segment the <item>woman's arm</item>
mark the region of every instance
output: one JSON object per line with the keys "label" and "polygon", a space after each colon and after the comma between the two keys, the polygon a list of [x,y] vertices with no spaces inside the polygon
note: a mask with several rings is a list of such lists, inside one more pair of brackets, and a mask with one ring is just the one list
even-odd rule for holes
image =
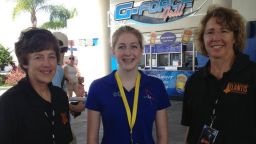
{"label": "woman's arm", "polygon": [[68,72],[68,67],[66,66],[64,66],[64,76],[69,83],[70,81],[70,80]]}
{"label": "woman's arm", "polygon": [[75,66],[76,70],[77,71],[76,76],[79,77],[81,76],[80,71],[77,66]]}
{"label": "woman's arm", "polygon": [[100,117],[100,112],[88,109],[87,124],[87,144],[99,144],[99,136],[100,122],[101,118]]}
{"label": "woman's arm", "polygon": [[188,144],[187,139],[189,131],[189,127],[187,127],[185,137],[185,144]]}
{"label": "woman's arm", "polygon": [[163,109],[158,111],[157,110],[156,117],[156,130],[157,140],[157,144],[168,144],[169,139],[168,136],[169,133],[168,128],[168,122],[167,109]]}

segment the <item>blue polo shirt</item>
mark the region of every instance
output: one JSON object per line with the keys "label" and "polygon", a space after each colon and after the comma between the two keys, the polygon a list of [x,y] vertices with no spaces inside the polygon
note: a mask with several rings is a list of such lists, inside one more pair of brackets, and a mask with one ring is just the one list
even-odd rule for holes
{"label": "blue polo shirt", "polygon": [[[112,73],[102,78],[95,80],[90,86],[87,100],[86,104],[86,108],[100,112],[102,117],[103,126],[104,132],[102,142],[102,144],[130,144],[130,131],[126,113],[124,105],[121,98],[117,83],[114,76],[115,70]],[[153,135],[152,137],[153,124],[155,120],[157,111],[166,108],[170,106],[170,102],[166,90],[162,81],[154,77],[148,76],[140,71],[141,75],[141,82],[139,92],[138,110],[135,125],[133,129],[133,139],[134,143],[145,144],[154,144]],[[131,111],[133,107],[133,101],[135,88],[130,91],[124,89]]]}

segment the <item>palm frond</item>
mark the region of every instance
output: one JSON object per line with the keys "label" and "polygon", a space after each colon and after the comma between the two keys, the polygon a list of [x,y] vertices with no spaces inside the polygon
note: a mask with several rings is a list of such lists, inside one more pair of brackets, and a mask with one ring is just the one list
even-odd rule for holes
{"label": "palm frond", "polygon": [[12,14],[12,18],[15,19],[16,15],[17,15],[22,12],[24,11],[25,12],[30,12],[31,11],[31,7],[30,2],[32,0],[17,0],[17,4],[15,6]]}
{"label": "palm frond", "polygon": [[62,21],[50,21],[48,22],[47,22],[40,26],[40,28],[49,29],[57,30],[63,28],[64,28],[68,25],[64,22]]}
{"label": "palm frond", "polygon": [[49,8],[50,16],[50,20],[64,20],[64,21],[68,19],[73,18],[77,13],[76,9],[74,9],[70,10],[61,5],[53,5],[55,6],[50,6]]}
{"label": "palm frond", "polygon": [[31,20],[33,27],[34,25],[36,26],[37,19],[36,15],[38,11],[42,11],[50,14],[49,18],[49,22],[43,24],[42,26],[49,29],[54,29],[63,28],[67,26],[67,20],[72,18],[76,16],[77,15],[77,11],[76,9],[72,9],[70,10],[66,8],[62,5],[50,5],[46,3],[49,0],[16,0],[16,5],[13,11],[12,17],[15,19],[16,15],[22,12],[29,12],[31,16]]}

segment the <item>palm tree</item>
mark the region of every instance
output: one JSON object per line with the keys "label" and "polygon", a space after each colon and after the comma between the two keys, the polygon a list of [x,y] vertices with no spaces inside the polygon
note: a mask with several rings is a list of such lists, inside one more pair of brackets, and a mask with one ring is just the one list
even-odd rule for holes
{"label": "palm tree", "polygon": [[13,11],[13,20],[19,14],[23,12],[27,12],[30,13],[30,18],[32,25],[32,27],[37,27],[37,13],[41,11],[41,12],[45,12],[50,14],[50,17],[49,22],[44,23],[41,27],[49,29],[54,29],[65,28],[67,25],[67,20],[74,17],[77,13],[76,9],[69,10],[63,6],[59,5],[48,5],[47,2],[49,0],[16,0],[16,4]]}
{"label": "palm tree", "polygon": [[76,9],[69,10],[64,7],[65,6],[49,6],[50,20],[49,22],[44,23],[41,27],[48,29],[55,29],[67,27],[67,20],[73,18],[76,14],[77,16],[77,12]]}

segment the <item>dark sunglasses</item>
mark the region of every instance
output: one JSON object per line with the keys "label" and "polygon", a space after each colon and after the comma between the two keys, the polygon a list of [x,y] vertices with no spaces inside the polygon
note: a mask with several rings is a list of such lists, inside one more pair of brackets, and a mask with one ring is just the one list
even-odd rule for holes
{"label": "dark sunglasses", "polygon": [[61,47],[60,49],[60,53],[66,53],[68,50],[68,48],[66,47]]}
{"label": "dark sunglasses", "polygon": [[74,58],[72,57],[70,57],[69,60],[74,60]]}

